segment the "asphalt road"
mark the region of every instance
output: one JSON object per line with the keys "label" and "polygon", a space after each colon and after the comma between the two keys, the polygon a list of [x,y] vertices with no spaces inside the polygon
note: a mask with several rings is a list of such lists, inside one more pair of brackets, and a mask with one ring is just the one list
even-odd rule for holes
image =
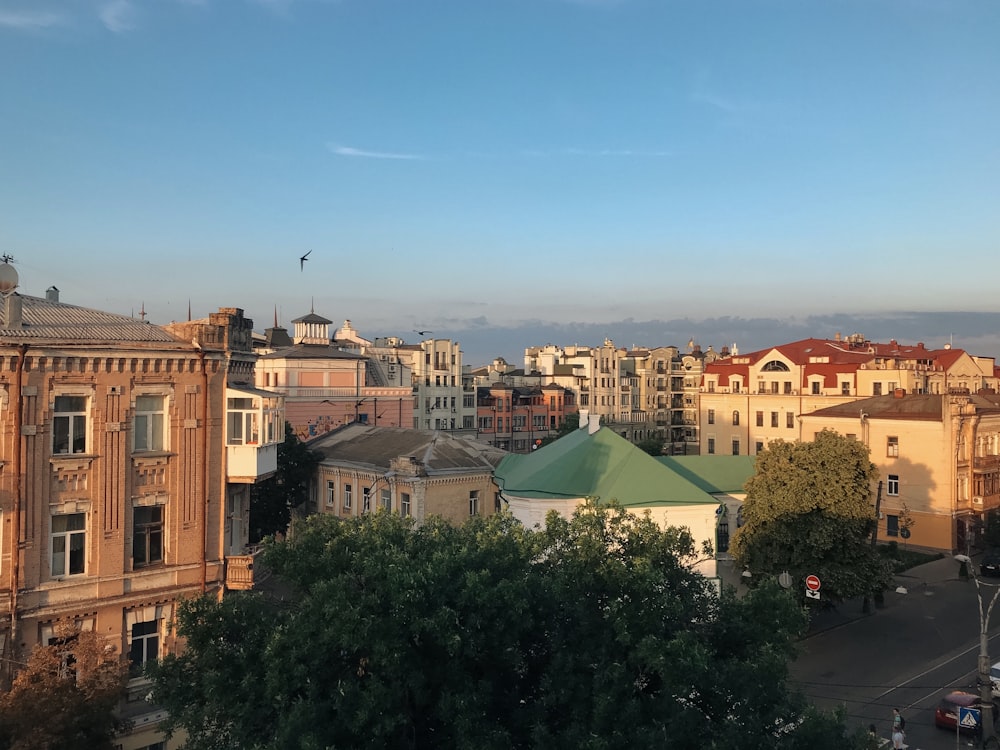
{"label": "asphalt road", "polygon": [[[980,619],[974,583],[957,578],[957,567],[951,560],[934,562],[920,577],[900,577],[899,582],[908,589],[906,594],[888,593],[883,607],[870,615],[862,615],[859,601],[846,603],[839,612],[815,618],[816,631],[802,642],[800,656],[791,668],[792,679],[813,702],[824,709],[844,705],[850,725],[865,727],[874,722],[882,737],[889,737],[893,707],[898,707],[906,720],[906,744],[919,750],[943,750],[968,747],[972,740],[964,735],[957,740],[953,732],[934,727],[934,709],[941,697],[951,689],[959,688],[975,692],[979,644]],[[990,650],[992,661],[1000,661],[1000,605],[991,621],[999,625],[991,629]],[[983,587],[986,598],[996,590]]]}

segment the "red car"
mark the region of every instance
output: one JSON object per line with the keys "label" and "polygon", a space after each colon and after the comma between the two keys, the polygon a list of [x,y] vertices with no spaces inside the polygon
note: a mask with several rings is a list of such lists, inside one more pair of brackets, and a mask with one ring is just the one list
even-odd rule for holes
{"label": "red car", "polygon": [[[979,708],[982,702],[979,695],[963,691],[953,691],[944,696],[939,703],[935,711],[935,726],[955,731],[959,716],[959,709],[964,707]],[[978,724],[976,727],[962,727],[961,731],[975,732],[978,728]]]}

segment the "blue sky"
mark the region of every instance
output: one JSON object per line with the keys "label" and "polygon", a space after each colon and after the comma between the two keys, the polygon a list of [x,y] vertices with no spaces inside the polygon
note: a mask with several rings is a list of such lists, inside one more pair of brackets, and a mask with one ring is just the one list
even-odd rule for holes
{"label": "blue sky", "polygon": [[[982,0],[0,0],[0,251],[14,255],[25,294],[59,286],[64,301],[127,314],[143,306],[155,323],[202,316],[221,306],[242,306],[260,329],[314,310],[338,323],[348,317],[364,335],[401,335],[416,341],[415,328],[455,337],[478,359],[517,355],[548,327],[575,325],[596,334],[618,322],[739,318],[784,320],[830,315],[997,311],[1000,234],[1000,2]],[[523,331],[517,347],[490,349],[490,332]],[[683,331],[669,340],[619,343],[686,344]],[[832,330],[803,330],[803,335],[833,336]],[[302,272],[297,257],[313,250]]]}

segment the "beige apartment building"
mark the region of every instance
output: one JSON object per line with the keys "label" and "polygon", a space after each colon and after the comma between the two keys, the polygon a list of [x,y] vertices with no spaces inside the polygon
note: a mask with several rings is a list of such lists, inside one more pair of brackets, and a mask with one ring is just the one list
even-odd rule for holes
{"label": "beige apartment building", "polygon": [[[476,436],[476,408],[474,387],[463,381],[463,355],[460,344],[449,339],[427,338],[416,344],[408,344],[400,337],[383,337],[370,341],[361,337],[348,320],[335,334],[335,342],[340,347],[367,357],[370,378],[411,389],[412,425],[414,429],[435,430],[468,437]],[[396,426],[410,426],[402,421]],[[378,424],[389,425],[380,420]]]}
{"label": "beige apartment building", "polygon": [[985,513],[1000,508],[1000,396],[994,391],[971,394],[956,390],[949,394],[912,394],[899,388],[889,395],[876,396],[824,408],[801,416],[803,439],[811,440],[816,433],[826,428],[862,441],[870,448],[871,458],[878,470],[881,489],[872,486],[873,503],[879,501],[878,539],[948,552],[965,552],[976,544]]}
{"label": "beige apartment building", "polygon": [[903,390],[907,394],[945,394],[957,389],[974,393],[983,388],[997,388],[994,358],[972,356],[963,350],[951,348],[927,349],[923,344],[875,343],[857,334],[843,339],[807,339],[746,354],[736,352],[705,365],[699,396],[700,448],[701,454],[754,455],[774,439],[792,440],[807,439],[799,417],[824,408]]}
{"label": "beige apartment building", "polygon": [[494,514],[498,509],[498,490],[493,479],[493,470],[507,452],[472,438],[461,437],[445,432],[352,424],[311,441],[308,446],[323,456],[317,470],[315,512],[346,517],[353,517],[381,509],[423,521],[432,516],[438,516],[458,524],[472,516]]}
{"label": "beige apartment building", "polygon": [[699,445],[698,398],[704,366],[725,355],[726,350],[718,353],[709,348],[705,353],[692,339],[685,354],[674,346],[629,349],[617,347],[607,338],[600,347],[560,347],[549,344],[525,349],[525,374],[539,374],[576,393],[579,408],[599,417],[603,424],[634,444],[651,437],[664,440],[667,454],[697,454]]}
{"label": "beige apartment building", "polygon": [[247,548],[250,486],[276,471],[277,447],[284,433],[281,398],[253,387],[252,323],[236,308],[224,308],[205,319],[160,327],[131,318],[60,303],[58,291],[51,287],[44,298],[19,294],[17,272],[7,263],[0,264],[0,437],[0,604],[6,612],[0,635],[5,680],[36,644],[48,644],[62,625],[103,633],[115,648],[130,659],[135,671],[124,712],[134,723],[134,732],[120,740],[123,750],[162,746],[156,727],[164,714],[144,700],[148,687],[139,675],[142,666],[176,647],[170,623],[181,598],[253,587],[252,563]]}

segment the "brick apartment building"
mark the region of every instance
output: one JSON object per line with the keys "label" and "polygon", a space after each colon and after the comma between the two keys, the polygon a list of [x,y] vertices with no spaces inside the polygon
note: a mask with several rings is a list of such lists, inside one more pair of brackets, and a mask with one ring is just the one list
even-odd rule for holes
{"label": "brick apartment building", "polygon": [[[48,643],[59,625],[97,631],[132,661],[135,671],[176,647],[169,625],[180,598],[253,586],[252,567],[247,551],[250,486],[275,471],[284,422],[281,398],[253,387],[252,323],[236,308],[225,308],[205,319],[161,327],[135,319],[61,303],[54,287],[42,298],[18,294],[17,272],[7,263],[0,264],[0,514],[0,603],[5,615],[0,634],[5,680],[35,645]],[[130,701],[122,708],[136,728],[120,740],[123,750],[162,746],[156,727],[163,714],[143,699],[148,689],[139,676],[130,681]]]}

